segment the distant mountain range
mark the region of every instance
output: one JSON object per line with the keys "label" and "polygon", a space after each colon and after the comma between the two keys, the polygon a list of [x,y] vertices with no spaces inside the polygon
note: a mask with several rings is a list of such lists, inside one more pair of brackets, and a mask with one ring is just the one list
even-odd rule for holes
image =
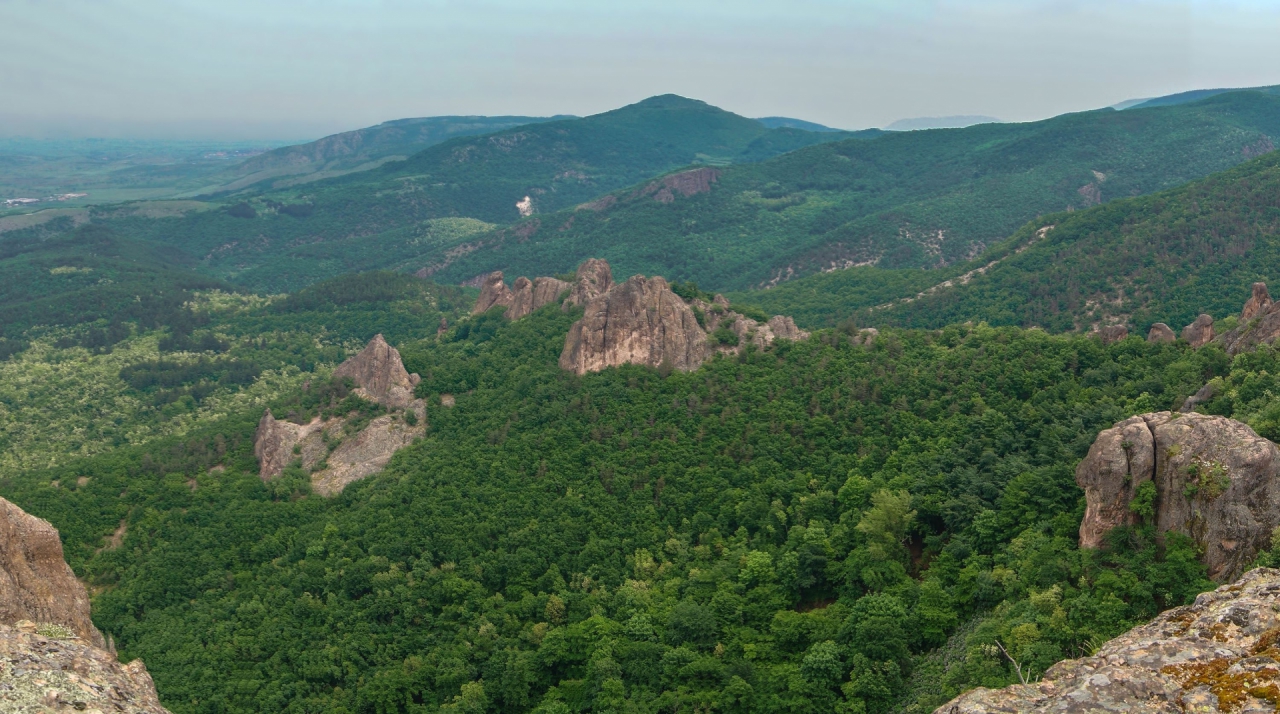
{"label": "distant mountain range", "polygon": [[887,131],[908,131],[951,128],[964,128],[980,124],[1000,123],[1000,120],[994,117],[979,115],[959,115],[955,116],[929,117],[910,118],[898,120],[883,128]]}

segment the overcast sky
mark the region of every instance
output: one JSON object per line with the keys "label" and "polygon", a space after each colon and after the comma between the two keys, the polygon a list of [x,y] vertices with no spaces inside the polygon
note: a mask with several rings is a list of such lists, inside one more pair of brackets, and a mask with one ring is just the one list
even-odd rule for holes
{"label": "overcast sky", "polygon": [[523,0],[0,0],[0,135],[136,136],[303,139],[401,117],[453,114],[592,114],[670,91],[750,116],[786,115],[855,130],[909,117],[972,114],[1027,120],[1196,88],[1280,84],[1280,3],[1276,0],[860,0]]}

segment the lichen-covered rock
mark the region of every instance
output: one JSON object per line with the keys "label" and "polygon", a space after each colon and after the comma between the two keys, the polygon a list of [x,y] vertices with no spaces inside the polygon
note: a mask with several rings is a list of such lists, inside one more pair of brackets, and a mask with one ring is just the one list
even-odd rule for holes
{"label": "lichen-covered rock", "polygon": [[563,309],[567,311],[574,306],[584,306],[592,300],[604,294],[613,287],[613,279],[610,265],[604,260],[592,258],[583,262],[577,269],[575,280],[570,289],[570,294],[563,303]]}
{"label": "lichen-covered rock", "polygon": [[1110,529],[1137,519],[1130,506],[1143,482],[1154,481],[1155,497],[1151,516],[1158,532],[1179,532],[1192,538],[1203,552],[1202,559],[1211,578],[1222,583],[1236,576],[1269,544],[1272,532],[1280,523],[1280,453],[1275,444],[1257,435],[1248,425],[1223,417],[1189,413],[1156,412],[1135,416],[1101,432],[1076,471],[1076,481],[1086,492],[1086,512],[1080,528],[1080,547],[1096,548]]}
{"label": "lichen-covered rock", "polygon": [[561,368],[581,374],[624,364],[638,364],[657,367],[665,362],[676,370],[688,371],[700,366],[708,350],[705,331],[699,326],[690,307],[672,291],[662,277],[636,276],[592,299],[586,304],[584,316],[570,328],[560,360]]}
{"label": "lichen-covered rock", "polygon": [[413,391],[420,380],[417,374],[410,374],[405,370],[399,352],[385,341],[382,335],[378,333],[361,352],[342,363],[333,373],[333,377],[350,378],[360,388],[356,391],[362,396],[391,408],[406,409],[414,402]]}
{"label": "lichen-covered rock", "polygon": [[1105,644],[1091,657],[1060,662],[1049,668],[1038,682],[996,690],[977,688],[936,709],[934,714],[951,714],[1133,712],[1151,714],[1250,712],[1275,712],[1280,695],[1280,570],[1258,568],[1244,575],[1238,582],[1198,596],[1193,605],[1175,608]]}
{"label": "lichen-covered rock", "polygon": [[1171,343],[1176,341],[1176,336],[1172,329],[1166,324],[1162,322],[1157,322],[1152,325],[1148,333],[1147,340],[1148,343]]}
{"label": "lichen-covered rock", "polygon": [[30,621],[22,621],[12,626],[0,625],[0,711],[10,714],[44,714],[54,712],[84,712],[90,714],[169,714],[159,702],[153,682],[142,661],[137,659],[122,665],[114,654],[90,644],[81,638],[60,636]]}
{"label": "lichen-covered rock", "polygon": [[392,415],[384,415],[374,419],[357,434],[342,441],[327,457],[327,468],[312,474],[311,479],[313,491],[324,496],[331,496],[341,492],[346,485],[381,471],[389,461],[396,451],[408,445],[424,433],[425,427],[422,421],[411,427],[403,418]]}
{"label": "lichen-covered rock", "polygon": [[[105,641],[90,619],[90,603],[86,589],[65,562],[59,533],[49,522],[30,515],[11,502],[0,497],[0,624],[13,624],[24,619],[66,627],[92,646],[105,647]],[[3,662],[0,662],[0,671],[4,670]]]}
{"label": "lichen-covered rock", "polygon": [[473,307],[472,314],[482,314],[496,306],[504,306],[509,308],[513,304],[514,296],[512,292],[506,285],[502,271],[496,271],[485,275],[480,278],[481,293],[476,303]]}
{"label": "lichen-covered rock", "polygon": [[1206,314],[1201,314],[1190,324],[1185,327],[1182,332],[1182,338],[1194,348],[1202,347],[1212,341],[1214,337],[1213,317]]}

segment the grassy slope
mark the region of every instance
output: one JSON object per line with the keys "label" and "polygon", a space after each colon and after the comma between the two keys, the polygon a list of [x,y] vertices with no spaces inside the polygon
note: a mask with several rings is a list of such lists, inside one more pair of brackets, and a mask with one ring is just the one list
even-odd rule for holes
{"label": "grassy slope", "polygon": [[727,168],[712,191],[665,204],[627,191],[613,208],[599,212],[580,211],[538,216],[515,227],[484,238],[486,246],[456,260],[436,277],[446,281],[466,279],[493,268],[526,275],[560,273],[588,255],[608,258],[622,276],[639,272],[695,281],[715,289],[744,289],[786,276],[877,260],[880,267],[928,267],[963,262],[984,246],[999,242],[1035,216],[1089,204],[1079,189],[1095,186],[1104,200],[1153,192],[1233,166],[1272,146],[1267,136],[1280,136],[1280,98],[1253,92],[1219,95],[1200,103],[1160,109],[1086,112],[1028,124],[993,124],[962,129],[893,134],[868,141],[846,141],[807,148],[758,164]]}

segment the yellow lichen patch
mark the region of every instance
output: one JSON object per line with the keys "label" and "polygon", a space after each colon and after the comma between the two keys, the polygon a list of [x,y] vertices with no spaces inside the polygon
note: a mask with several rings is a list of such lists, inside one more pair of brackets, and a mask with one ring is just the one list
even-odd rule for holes
{"label": "yellow lichen patch", "polygon": [[1219,709],[1224,712],[1238,712],[1250,697],[1261,699],[1275,705],[1280,702],[1280,686],[1276,686],[1280,678],[1280,669],[1269,666],[1255,671],[1229,674],[1232,660],[1225,658],[1219,658],[1206,662],[1198,662],[1164,666],[1160,672],[1174,679],[1184,690],[1207,685],[1218,700]]}

